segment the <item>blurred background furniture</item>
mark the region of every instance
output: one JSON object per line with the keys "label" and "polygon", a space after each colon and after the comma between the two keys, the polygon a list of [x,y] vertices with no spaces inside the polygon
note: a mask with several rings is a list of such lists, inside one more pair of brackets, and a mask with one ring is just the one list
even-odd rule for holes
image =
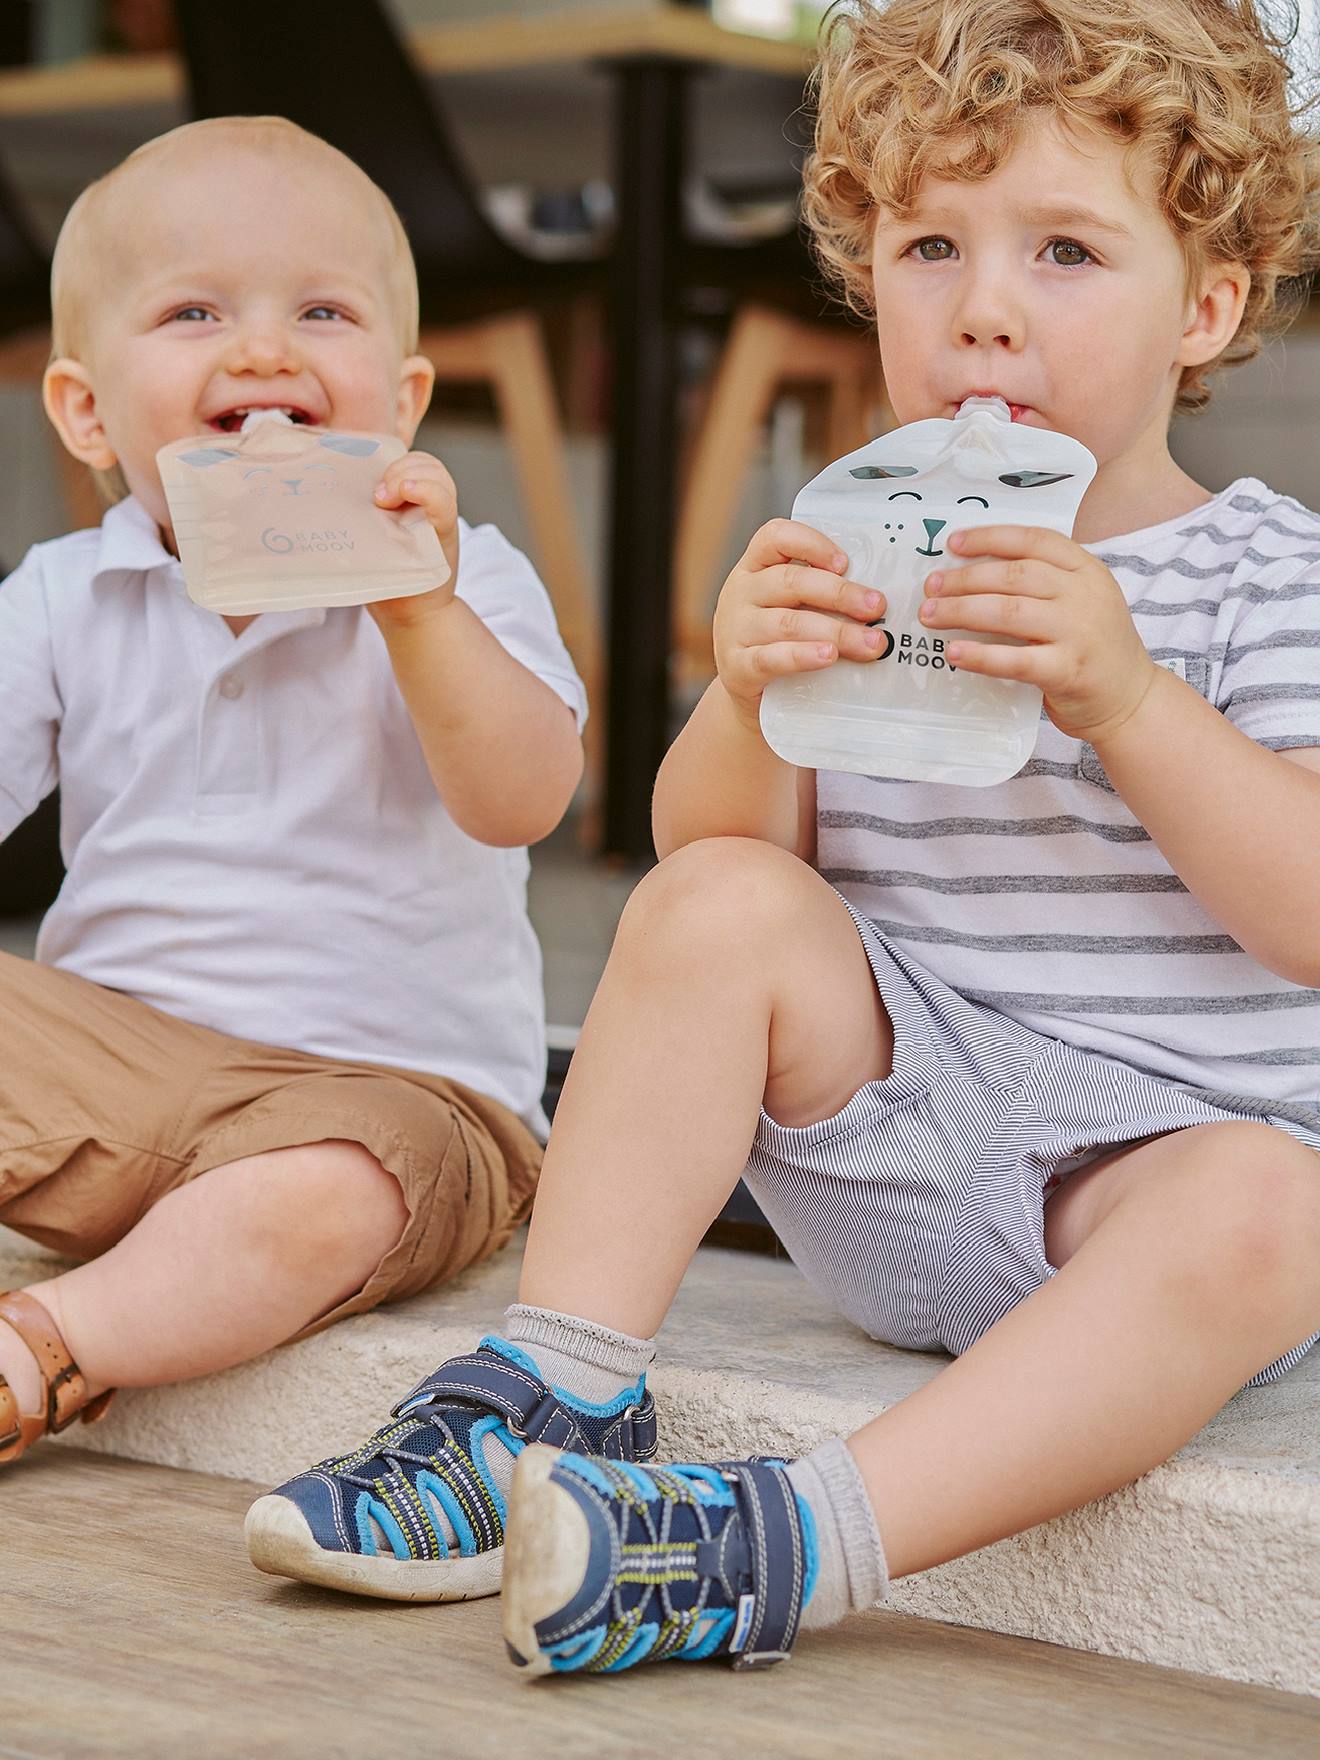
{"label": "blurred background furniture", "polygon": [[778,399],[790,389],[807,396],[815,407],[817,432],[811,450],[829,460],[859,447],[889,424],[878,353],[870,327],[802,318],[751,300],[739,306],[705,400],[705,408],[689,457],[678,519],[675,562],[674,667],[677,683],[690,691],[713,678],[712,617],[731,527],[762,432]]}
{"label": "blurred background furniture", "polygon": [[[39,392],[50,353],[49,258],[7,177],[0,173],[0,385],[21,385]],[[48,433],[64,499],[68,530],[98,524],[103,510],[89,473],[69,455],[52,430]],[[5,568],[12,567],[20,558],[0,556]]]}

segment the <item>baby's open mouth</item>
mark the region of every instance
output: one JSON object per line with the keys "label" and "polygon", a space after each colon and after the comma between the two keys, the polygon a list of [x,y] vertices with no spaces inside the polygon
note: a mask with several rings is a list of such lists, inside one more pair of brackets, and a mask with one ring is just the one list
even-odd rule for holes
{"label": "baby's open mouth", "polygon": [[207,425],[214,430],[227,433],[238,431],[248,415],[254,412],[276,411],[286,416],[295,424],[313,424],[314,419],[310,412],[300,406],[255,404],[238,406],[210,419]]}

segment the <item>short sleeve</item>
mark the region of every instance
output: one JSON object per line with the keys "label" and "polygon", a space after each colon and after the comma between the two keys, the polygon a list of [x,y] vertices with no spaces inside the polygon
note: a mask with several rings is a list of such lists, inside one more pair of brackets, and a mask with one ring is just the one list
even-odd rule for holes
{"label": "short sleeve", "polygon": [[493,524],[470,527],[460,521],[460,560],[457,592],[514,658],[549,686],[573,710],[579,731],[585,726],[588,709],[586,691],[561,638],[549,595],[528,558],[508,542]]}
{"label": "short sleeve", "polygon": [[1312,562],[1243,613],[1232,632],[1222,665],[1218,706],[1232,723],[1256,742],[1274,751],[1320,746],[1320,563]]}
{"label": "short sleeve", "polygon": [[0,586],[0,841],[9,835],[52,790],[57,780],[56,750],[61,708],[55,675],[43,568],[39,550],[35,548]]}

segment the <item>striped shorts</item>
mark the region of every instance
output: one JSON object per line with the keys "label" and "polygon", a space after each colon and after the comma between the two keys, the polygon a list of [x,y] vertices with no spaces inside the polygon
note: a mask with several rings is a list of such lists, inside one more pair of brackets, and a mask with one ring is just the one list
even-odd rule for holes
{"label": "striped shorts", "polygon": [[[1066,1174],[1109,1147],[1171,1130],[1231,1119],[1266,1120],[1320,1151],[1320,1135],[1291,1120],[1219,1107],[1181,1086],[1049,1038],[962,997],[913,962],[850,905],[895,1035],[891,1074],[863,1086],[836,1116],[804,1127],[785,1128],[763,1111],[743,1179],[803,1274],[841,1311],[872,1337],[901,1347],[963,1353],[1006,1312],[1055,1274],[1044,1253],[1045,1194]],[[1319,1333],[1253,1377],[1249,1385],[1265,1385],[1295,1366],[1319,1339]]]}

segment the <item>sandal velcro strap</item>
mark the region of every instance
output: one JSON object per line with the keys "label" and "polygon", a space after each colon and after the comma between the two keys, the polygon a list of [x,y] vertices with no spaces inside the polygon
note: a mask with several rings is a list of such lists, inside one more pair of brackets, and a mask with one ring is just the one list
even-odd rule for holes
{"label": "sandal velcro strap", "polygon": [[654,1401],[647,1391],[638,1405],[625,1407],[604,1431],[587,1435],[578,1423],[578,1415],[537,1376],[493,1350],[485,1349],[449,1360],[421,1383],[393,1410],[400,1417],[426,1402],[470,1404],[502,1415],[514,1437],[522,1441],[539,1442],[571,1451],[639,1461],[653,1458],[657,1444]]}
{"label": "sandal velcro strap", "polygon": [[735,1485],[748,1553],[744,1562],[749,1588],[741,1597],[730,1650],[734,1653],[734,1667],[742,1669],[763,1666],[787,1659],[796,1637],[803,1605],[807,1566],[802,1520],[794,1490],[783,1469],[747,1461],[723,1467],[724,1477]]}

